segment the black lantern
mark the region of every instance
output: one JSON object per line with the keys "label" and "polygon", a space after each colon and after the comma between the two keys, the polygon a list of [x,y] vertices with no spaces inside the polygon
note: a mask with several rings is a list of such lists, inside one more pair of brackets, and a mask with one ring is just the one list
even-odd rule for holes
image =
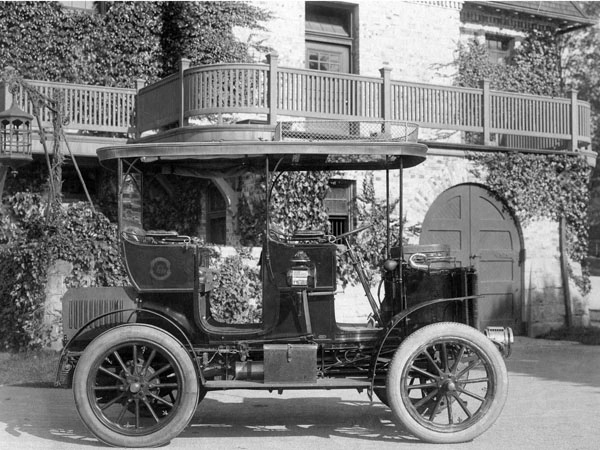
{"label": "black lantern", "polygon": [[13,169],[32,161],[32,134],[31,123],[34,117],[19,108],[14,104],[7,110],[0,112],[0,165],[9,166]]}
{"label": "black lantern", "polygon": [[304,251],[299,251],[290,259],[290,267],[287,273],[287,282],[290,287],[296,289],[301,289],[314,288],[316,285],[316,273],[315,268],[308,256]]}

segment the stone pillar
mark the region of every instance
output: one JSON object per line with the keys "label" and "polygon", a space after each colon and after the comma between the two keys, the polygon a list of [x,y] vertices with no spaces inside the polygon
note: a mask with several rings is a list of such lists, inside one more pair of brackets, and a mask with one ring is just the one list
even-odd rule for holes
{"label": "stone pillar", "polygon": [[564,325],[565,321],[564,296],[563,283],[561,277],[559,242],[559,223],[548,220],[537,220],[530,223],[523,229],[524,243],[527,253],[524,274],[525,295],[523,309],[523,319],[527,324],[527,331],[529,336],[534,337],[544,333],[553,328],[558,328]]}
{"label": "stone pillar", "polygon": [[72,271],[73,267],[71,263],[61,260],[57,260],[48,270],[46,287],[45,291],[46,297],[44,307],[44,313],[43,322],[44,328],[50,330],[51,343],[50,348],[54,350],[60,350],[62,347],[62,306],[61,299],[67,290],[65,283],[65,279]]}

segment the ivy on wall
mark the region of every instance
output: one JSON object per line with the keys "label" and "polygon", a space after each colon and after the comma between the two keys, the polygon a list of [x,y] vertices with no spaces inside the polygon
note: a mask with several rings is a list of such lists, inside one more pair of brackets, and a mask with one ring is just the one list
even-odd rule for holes
{"label": "ivy on wall", "polygon": [[[588,230],[589,180],[591,169],[583,157],[566,155],[539,155],[510,152],[474,153],[470,156],[476,165],[475,175],[483,179],[486,185],[502,196],[522,223],[535,218],[545,218],[558,221],[563,216],[567,221],[568,255],[575,261],[582,262],[587,255],[588,241]],[[534,32],[525,38],[505,66],[489,63],[485,46],[473,42],[459,47],[458,58],[459,73],[456,81],[460,86],[477,87],[483,78],[488,78],[492,89],[550,96],[563,96],[563,92],[560,65],[559,43],[555,35]],[[587,291],[589,284],[584,270],[583,292]]]}
{"label": "ivy on wall", "polygon": [[40,194],[19,193],[5,198],[0,225],[0,349],[14,351],[47,346],[50,342],[50,327],[43,323],[46,281],[48,269],[58,260],[65,260],[73,265],[72,273],[66,280],[67,287],[90,286],[116,286],[125,284],[126,276],[118,251],[116,227],[101,213],[93,213],[85,203],[76,203],[64,206],[58,210],[48,223],[45,213],[46,201]]}
{"label": "ivy on wall", "polygon": [[26,78],[60,82],[81,83],[134,88],[138,78],[152,82],[176,71],[181,57],[190,58],[193,65],[247,60],[249,49],[266,50],[257,43],[240,42],[234,37],[234,27],[240,26],[255,30],[261,29],[260,23],[268,18],[267,13],[255,6],[238,1],[192,2],[140,2],[110,2],[106,13],[92,14],[64,8],[59,2],[0,2],[0,59],[3,65],[12,65]]}

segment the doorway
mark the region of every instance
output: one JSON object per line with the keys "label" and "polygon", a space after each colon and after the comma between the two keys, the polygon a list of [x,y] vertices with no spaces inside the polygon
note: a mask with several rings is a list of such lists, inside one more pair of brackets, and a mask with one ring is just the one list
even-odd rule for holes
{"label": "doorway", "polygon": [[523,271],[524,255],[522,234],[516,220],[503,201],[492,192],[483,186],[475,184],[461,184],[448,189],[436,199],[426,214],[420,239],[420,244],[445,244],[450,246],[451,254],[462,266],[474,266],[477,272],[478,282],[478,294],[483,296],[478,299],[478,326],[481,330],[488,326],[510,326],[517,332],[521,331],[522,323],[521,314],[523,290]]}

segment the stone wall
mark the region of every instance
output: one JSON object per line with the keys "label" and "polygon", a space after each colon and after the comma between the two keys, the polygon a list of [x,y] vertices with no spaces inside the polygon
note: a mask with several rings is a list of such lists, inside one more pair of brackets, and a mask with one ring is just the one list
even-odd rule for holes
{"label": "stone wall", "polygon": [[[357,40],[358,60],[358,74],[366,76],[379,77],[379,69],[385,65],[393,68],[392,79],[429,83],[451,84],[452,80],[454,54],[460,34],[460,12],[462,1],[394,1],[360,0],[352,3],[358,5],[358,36]],[[265,25],[267,30],[250,35],[246,30],[238,30],[238,34],[243,40],[251,39],[270,47],[277,52],[282,66],[301,68],[305,67],[305,1],[257,1],[252,3],[272,13],[272,19]],[[267,56],[256,52],[253,56],[256,61],[263,62]]]}

